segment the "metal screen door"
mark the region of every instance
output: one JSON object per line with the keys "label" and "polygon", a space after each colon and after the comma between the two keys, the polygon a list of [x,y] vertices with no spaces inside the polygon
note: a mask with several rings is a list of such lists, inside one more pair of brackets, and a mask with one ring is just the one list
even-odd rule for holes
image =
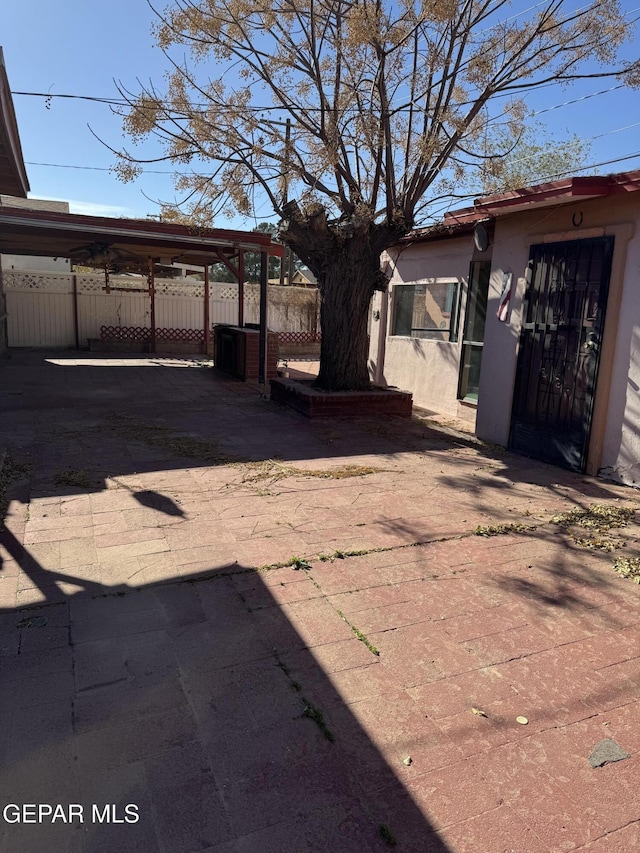
{"label": "metal screen door", "polygon": [[586,459],[610,276],[613,236],[531,246],[528,283],[525,299],[511,425],[510,447],[519,452],[576,471],[583,471]]}

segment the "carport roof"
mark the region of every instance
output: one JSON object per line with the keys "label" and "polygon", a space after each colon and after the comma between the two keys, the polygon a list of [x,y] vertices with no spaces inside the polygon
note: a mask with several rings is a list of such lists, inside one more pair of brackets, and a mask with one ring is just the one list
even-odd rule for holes
{"label": "carport roof", "polygon": [[[151,258],[158,263],[169,264],[176,262],[202,267],[219,260],[237,257],[242,251],[263,252],[282,257],[283,247],[272,242],[269,234],[221,229],[208,229],[150,220],[118,219],[0,206],[0,254],[21,254],[35,256],[72,258],[80,263],[96,263],[99,257],[104,257],[104,263],[123,265],[144,262]],[[0,46],[0,193],[25,199],[30,188],[23,158],[16,117],[2,51]]]}
{"label": "carport roof", "polygon": [[151,220],[98,217],[47,211],[0,207],[0,253],[70,258],[81,264],[94,260],[102,253],[111,262],[126,264],[128,260],[144,262],[150,257],[157,263],[183,263],[195,266],[207,266],[223,258],[230,259],[239,255],[241,251],[266,252],[270,255],[283,257],[283,246],[272,242],[270,234],[222,229],[212,229]]}

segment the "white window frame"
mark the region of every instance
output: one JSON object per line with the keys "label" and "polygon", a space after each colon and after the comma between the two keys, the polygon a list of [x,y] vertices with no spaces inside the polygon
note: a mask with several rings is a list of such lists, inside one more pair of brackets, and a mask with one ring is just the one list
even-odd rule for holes
{"label": "white window frame", "polygon": [[[413,339],[443,341],[450,343],[458,342],[460,306],[463,279],[457,277],[447,276],[448,277],[425,278],[404,282],[398,282],[393,284],[392,298],[393,308],[390,337],[404,337]],[[426,294],[429,287],[434,285],[454,285],[451,301],[451,307],[447,313],[448,324],[435,327],[410,327],[410,333],[396,331],[401,306],[400,299],[400,289],[413,287],[415,305],[416,288],[424,288]],[[416,312],[414,307],[412,313]]]}

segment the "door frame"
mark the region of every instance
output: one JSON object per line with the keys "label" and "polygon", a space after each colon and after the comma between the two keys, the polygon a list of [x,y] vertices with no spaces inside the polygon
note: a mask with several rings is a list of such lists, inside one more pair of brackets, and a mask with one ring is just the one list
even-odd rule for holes
{"label": "door frame", "polygon": [[[530,244],[520,326],[517,364],[512,401],[509,448],[548,463],[583,473],[586,466],[601,357],[601,348],[606,320],[615,238],[612,234],[584,237],[571,236],[568,240]],[[561,294],[561,302],[568,305],[566,301],[574,291],[574,282],[563,273],[553,272],[557,261],[564,267],[564,259],[583,257],[590,269],[594,251],[601,259],[599,277],[588,279],[595,290],[586,291],[580,303],[579,314],[565,319],[549,319],[552,291]],[[544,409],[540,410],[540,393],[548,386],[541,384],[547,357],[555,352],[561,358],[560,377],[561,391],[553,405],[550,423]],[[586,386],[579,380],[583,359],[589,359],[584,341],[589,335],[588,328],[598,336],[592,375]],[[583,403],[578,412],[580,426],[573,426],[573,399],[581,386],[584,394]],[[584,313],[588,310],[589,292],[595,296],[598,307],[590,326]],[[545,453],[546,440],[539,438],[546,433],[550,446],[558,443],[556,452]],[[536,306],[530,323],[526,323],[532,299]],[[561,414],[566,405],[565,391],[570,394],[569,413]],[[554,365],[547,390],[551,393]],[[527,431],[532,431],[533,442],[526,438]],[[525,347],[529,355],[526,366],[524,360]],[[556,340],[564,342],[558,352]],[[556,417],[560,419],[557,427],[552,424]],[[558,258],[556,246],[561,250]]]}
{"label": "door frame", "polygon": [[[540,243],[553,243],[607,236],[615,237],[604,326],[601,348],[599,371],[594,396],[590,434],[584,467],[584,473],[591,476],[597,476],[601,466],[607,421],[621,304],[624,287],[625,271],[629,243],[634,236],[636,227],[634,222],[627,221],[612,225],[552,232],[528,232],[523,242],[529,259],[531,246]],[[583,206],[575,205],[562,212],[566,215],[570,215],[574,209],[580,212]],[[520,336],[519,330],[516,347],[516,364],[519,356]]]}

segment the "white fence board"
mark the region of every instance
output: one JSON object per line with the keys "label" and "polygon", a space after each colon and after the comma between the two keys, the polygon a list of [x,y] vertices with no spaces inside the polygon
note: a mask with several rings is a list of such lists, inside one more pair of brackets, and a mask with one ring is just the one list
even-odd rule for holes
{"label": "white fence board", "polygon": [[[73,290],[74,274],[44,273],[40,271],[2,271],[2,282],[6,297],[8,320],[8,345],[16,347],[32,346],[69,347],[75,345],[74,306]],[[78,338],[81,347],[86,345],[88,339],[99,339],[101,326],[126,327],[151,327],[150,297],[146,291],[147,283],[144,277],[111,277],[110,284],[113,288],[125,288],[106,293],[104,276],[100,274],[76,274],[78,325]],[[156,284],[156,328],[204,330],[204,284],[193,280],[157,279]],[[293,293],[300,288],[274,288],[270,295],[269,326],[274,331],[311,331],[306,307],[310,294]],[[233,284],[212,282],[210,286],[210,323],[238,323],[238,286]],[[257,323],[259,316],[258,287],[248,284],[245,288],[245,322]]]}
{"label": "white fence board", "polygon": [[12,347],[34,346],[39,347],[55,347],[68,346],[74,344],[74,329],[73,322],[71,294],[55,293],[7,291],[6,296],[6,308],[8,316],[8,345]]}
{"label": "white fence board", "polygon": [[100,326],[150,326],[150,308],[149,297],[141,294],[105,293],[78,293],[78,314],[79,336],[81,345],[85,344],[87,339],[100,339]]}
{"label": "white fence board", "polygon": [[212,324],[220,323],[233,324],[237,324],[238,320],[238,306],[237,301],[226,299],[224,300],[216,299],[211,300],[210,316]]}
{"label": "white fence board", "polygon": [[156,328],[193,329],[202,330],[204,326],[204,300],[186,296],[155,296]]}

